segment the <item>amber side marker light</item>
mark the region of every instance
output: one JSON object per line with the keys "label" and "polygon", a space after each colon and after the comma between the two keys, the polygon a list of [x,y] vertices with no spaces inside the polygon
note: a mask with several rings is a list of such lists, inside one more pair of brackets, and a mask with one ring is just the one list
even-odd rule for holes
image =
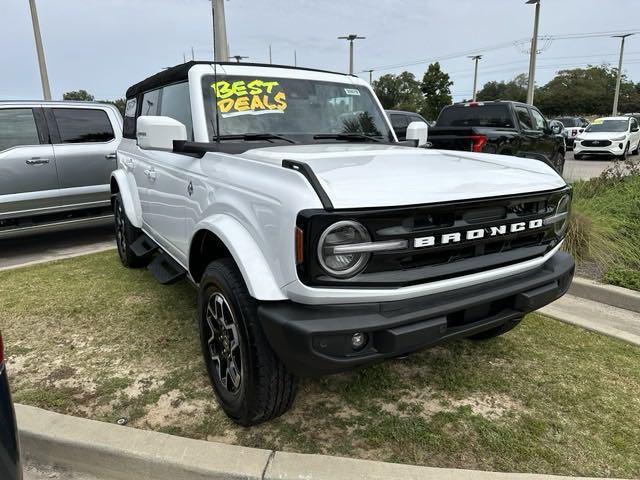
{"label": "amber side marker light", "polygon": [[296,227],[295,232],[295,246],[296,264],[302,264],[304,260],[304,232],[298,227]]}

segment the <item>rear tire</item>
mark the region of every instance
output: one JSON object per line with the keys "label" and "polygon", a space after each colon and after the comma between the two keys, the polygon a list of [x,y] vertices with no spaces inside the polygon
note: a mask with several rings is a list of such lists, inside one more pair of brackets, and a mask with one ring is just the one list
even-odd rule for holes
{"label": "rear tire", "polygon": [[120,193],[118,192],[114,198],[114,213],[116,241],[119,257],[123,265],[128,268],[138,268],[145,265],[145,259],[137,256],[131,249],[131,244],[142,234],[141,230],[133,226],[130,222],[126,214]]}
{"label": "rear tire", "polygon": [[479,333],[468,337],[470,339],[476,341],[481,341],[491,339],[502,335],[512,330],[519,325],[522,319],[511,320],[506,323],[502,325]]}
{"label": "rear tire", "polygon": [[220,406],[233,421],[243,426],[255,425],[275,418],[283,414],[292,406],[297,390],[297,379],[289,373],[269,344],[261,328],[257,312],[258,302],[250,296],[241,274],[233,260],[228,258],[212,262],[204,272],[199,289],[198,306],[201,346],[209,377]]}

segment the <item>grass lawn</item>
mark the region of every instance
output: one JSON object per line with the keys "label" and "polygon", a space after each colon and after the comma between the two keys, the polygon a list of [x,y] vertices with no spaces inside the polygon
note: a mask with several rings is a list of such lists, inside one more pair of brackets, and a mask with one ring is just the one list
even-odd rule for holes
{"label": "grass lawn", "polygon": [[125,270],[113,251],[0,273],[0,324],[5,340],[15,401],[78,416],[112,422],[126,416],[130,425],[184,436],[294,452],[321,453],[423,465],[509,471],[602,476],[635,477],[640,475],[640,348],[532,314],[516,331],[486,343],[458,341],[422,352],[402,361],[396,360],[346,374],[303,381],[294,409],[276,421],[249,430],[235,426],[219,411],[211,391],[199,351],[195,315],[196,291],[185,282],[169,287],[158,285],[145,270]]}

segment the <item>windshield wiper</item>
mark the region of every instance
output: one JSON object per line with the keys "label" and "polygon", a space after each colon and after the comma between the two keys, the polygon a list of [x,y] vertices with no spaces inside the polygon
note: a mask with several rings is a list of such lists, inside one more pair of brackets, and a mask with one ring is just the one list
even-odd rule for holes
{"label": "windshield wiper", "polygon": [[244,140],[248,141],[255,140],[267,140],[267,141],[275,139],[281,140],[293,144],[298,144],[295,140],[289,138],[281,135],[269,133],[248,133],[244,134],[236,134],[220,135],[219,137],[215,137],[214,139],[227,140]]}
{"label": "windshield wiper", "polygon": [[376,138],[373,136],[360,133],[330,133],[328,134],[318,134],[314,135],[313,139],[334,139],[351,141],[356,140],[362,140],[371,141],[379,143],[383,143],[381,139]]}

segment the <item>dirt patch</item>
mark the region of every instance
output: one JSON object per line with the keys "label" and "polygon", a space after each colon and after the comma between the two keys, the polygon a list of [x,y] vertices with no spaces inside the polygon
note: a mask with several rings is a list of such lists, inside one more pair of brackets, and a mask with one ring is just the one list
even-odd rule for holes
{"label": "dirt patch", "polygon": [[176,389],[162,395],[154,405],[149,406],[146,415],[137,422],[138,423],[154,428],[176,425],[192,424],[202,422],[205,415],[207,407],[211,405],[211,402],[203,400],[187,400],[182,392]]}
{"label": "dirt patch", "polygon": [[460,400],[454,400],[450,403],[455,407],[470,407],[474,414],[490,419],[496,419],[504,416],[508,414],[520,414],[526,411],[523,405],[516,400],[506,395],[485,395],[483,396],[473,396]]}

